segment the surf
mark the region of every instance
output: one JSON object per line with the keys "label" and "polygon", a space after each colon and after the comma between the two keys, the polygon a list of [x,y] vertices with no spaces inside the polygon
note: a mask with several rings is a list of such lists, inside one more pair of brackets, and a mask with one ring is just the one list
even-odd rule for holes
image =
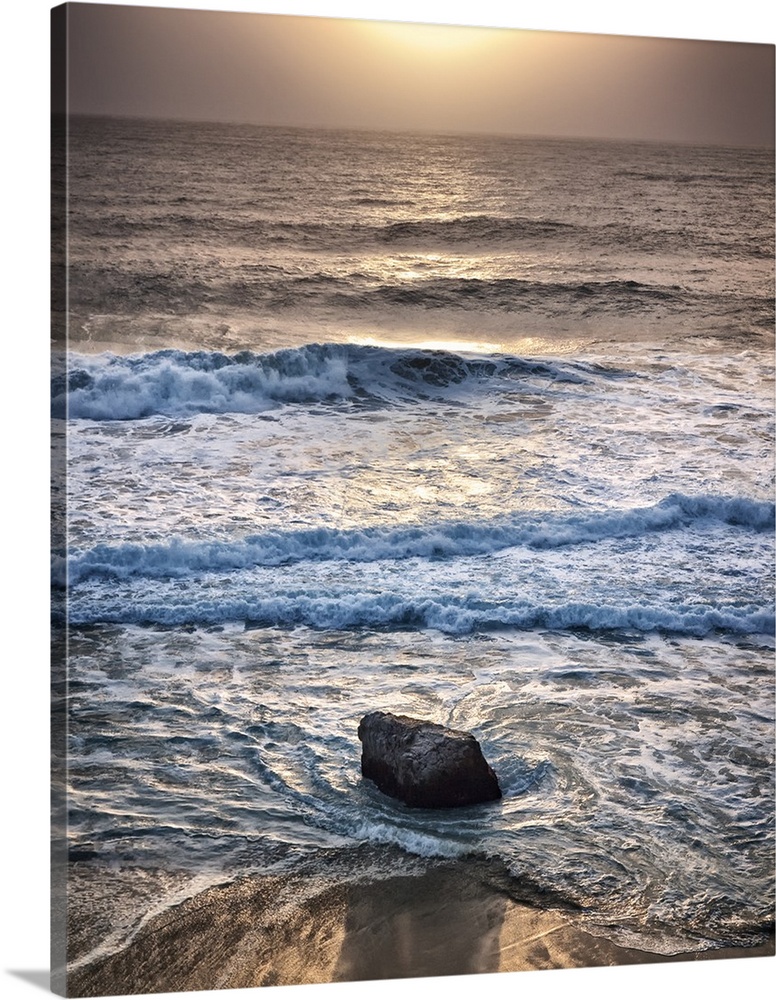
{"label": "surf", "polygon": [[349,343],[321,343],[261,354],[245,350],[232,355],[219,352],[164,350],[141,355],[72,355],[67,373],[59,372],[52,378],[52,417],[91,420],[138,420],[156,415],[183,416],[199,413],[258,413],[284,405],[319,403],[414,402],[435,392],[441,398],[475,390],[511,390],[530,383],[549,386],[555,383],[584,384],[596,379],[632,376],[630,372],[582,362],[498,355],[462,354],[441,349],[395,348]]}
{"label": "surf", "polygon": [[52,578],[58,586],[75,585],[91,578],[124,579],[135,576],[158,578],[180,578],[205,573],[287,565],[305,561],[370,562],[419,558],[435,561],[487,554],[518,546],[537,551],[592,544],[609,539],[635,538],[649,533],[669,531],[707,522],[726,524],[757,533],[772,531],[775,523],[774,503],[741,497],[673,494],[650,506],[575,514],[546,513],[539,515],[516,512],[509,517],[490,521],[465,520],[406,526],[382,525],[351,529],[322,527],[293,530],[273,530],[235,540],[196,540],[177,538],[165,543],[102,544],[53,559]]}

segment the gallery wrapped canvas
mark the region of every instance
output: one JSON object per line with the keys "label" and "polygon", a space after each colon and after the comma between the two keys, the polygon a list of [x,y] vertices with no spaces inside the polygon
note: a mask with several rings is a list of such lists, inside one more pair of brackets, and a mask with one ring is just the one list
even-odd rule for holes
{"label": "gallery wrapped canvas", "polygon": [[687,961],[774,955],[774,412],[774,46],[766,45],[71,3],[52,10],[52,789],[52,988],[79,997]]}

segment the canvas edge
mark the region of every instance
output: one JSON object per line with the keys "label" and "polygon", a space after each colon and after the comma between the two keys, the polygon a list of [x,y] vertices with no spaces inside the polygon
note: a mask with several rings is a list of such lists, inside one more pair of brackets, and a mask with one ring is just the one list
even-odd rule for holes
{"label": "canvas edge", "polygon": [[[51,814],[50,858],[50,988],[53,993],[67,996],[66,960],[67,956],[67,828],[66,795],[67,753],[66,739],[67,677],[66,590],[52,587],[50,598],[51,625],[50,648],[51,715],[50,722],[51,758],[50,810]],[[50,193],[51,201],[50,232],[50,259],[51,359],[52,375],[66,348],[67,317],[67,231],[66,220],[67,198],[67,62],[68,4],[60,4],[50,10],[50,63],[51,79],[50,102]],[[50,511],[51,553],[64,553],[66,545],[66,441],[63,421],[51,419]]]}

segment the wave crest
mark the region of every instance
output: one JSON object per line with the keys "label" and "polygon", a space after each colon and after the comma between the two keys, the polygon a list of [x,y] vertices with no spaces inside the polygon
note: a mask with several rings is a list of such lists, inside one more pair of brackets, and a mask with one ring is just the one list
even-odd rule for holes
{"label": "wave crest", "polygon": [[58,374],[52,381],[52,412],[55,417],[100,420],[139,419],[155,415],[185,416],[197,413],[256,413],[285,404],[353,402],[389,404],[427,398],[430,389],[439,394],[456,389],[473,390],[482,386],[515,388],[518,382],[537,378],[548,384],[555,382],[583,383],[594,377],[611,377],[630,374],[583,363],[531,360],[506,355],[466,356],[447,351],[331,343],[316,344],[264,354],[245,351],[232,355],[217,352],[165,350],[137,356],[74,357],[68,375]]}
{"label": "wave crest", "polygon": [[247,628],[308,626],[317,629],[377,628],[382,629],[434,629],[453,636],[502,629],[587,629],[600,632],[653,631],[699,636],[715,631],[746,635],[774,633],[774,612],[751,605],[711,607],[707,605],[680,604],[669,607],[655,604],[637,603],[627,605],[578,601],[553,604],[534,603],[523,600],[467,602],[454,595],[406,597],[395,593],[334,595],[292,593],[269,596],[202,598],[179,603],[128,597],[102,601],[97,608],[86,603],[70,610],[69,620],[71,625],[105,623],[175,626],[188,625],[211,626],[231,621],[244,621]]}
{"label": "wave crest", "polygon": [[180,578],[209,573],[286,565],[306,561],[328,561],[369,562],[415,558],[438,560],[487,554],[518,546],[541,550],[595,543],[608,539],[633,537],[710,522],[724,523],[755,532],[773,531],[776,516],[773,502],[709,495],[689,496],[674,493],[650,507],[573,514],[515,515],[491,521],[452,521],[427,525],[395,526],[390,525],[350,529],[321,527],[290,531],[276,530],[228,541],[189,541],[175,538],[168,543],[101,545],[54,560],[53,577],[58,586],[75,585],[91,578],[116,578],[144,577],[162,579]]}

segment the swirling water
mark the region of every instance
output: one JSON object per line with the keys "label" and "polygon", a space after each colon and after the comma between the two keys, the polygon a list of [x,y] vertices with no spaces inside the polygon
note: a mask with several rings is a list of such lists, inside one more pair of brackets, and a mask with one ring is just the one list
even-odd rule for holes
{"label": "swirling water", "polygon": [[[53,557],[54,585],[67,588],[70,717],[69,834],[73,857],[222,878],[250,871],[291,870],[301,856],[358,843],[391,844],[419,857],[495,857],[514,877],[588,911],[624,940],[661,933],[664,948],[753,942],[773,921],[773,644],[772,167],[767,151],[476,137],[351,133],[87,119],[74,122],[71,215],[71,317],[69,350],[52,383],[53,418],[67,439],[68,545]],[[501,803],[451,812],[417,812],[384,797],[359,775],[358,720],[373,707],[404,712],[475,732],[503,785]]]}

